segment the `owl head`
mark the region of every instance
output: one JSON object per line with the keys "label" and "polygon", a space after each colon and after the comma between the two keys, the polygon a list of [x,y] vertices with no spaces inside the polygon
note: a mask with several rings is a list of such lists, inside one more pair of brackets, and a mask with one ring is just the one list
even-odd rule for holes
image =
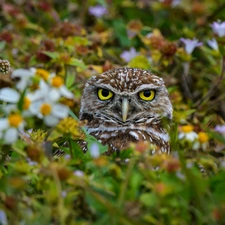
{"label": "owl head", "polygon": [[87,82],[84,89],[81,101],[80,117],[81,121],[85,119],[89,122],[96,118],[104,120],[111,121],[114,125],[123,126],[129,124],[135,125],[140,123],[144,124],[148,121],[155,119],[159,120],[164,117],[170,120],[172,119],[172,106],[163,79],[146,70],[134,68],[128,68],[119,68],[110,70],[105,72],[100,75],[91,77]]}

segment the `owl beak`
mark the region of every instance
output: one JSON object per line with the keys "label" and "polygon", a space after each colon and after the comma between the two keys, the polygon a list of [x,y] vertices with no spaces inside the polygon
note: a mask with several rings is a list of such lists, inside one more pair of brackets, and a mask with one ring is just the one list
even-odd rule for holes
{"label": "owl beak", "polygon": [[126,122],[127,117],[129,108],[129,103],[127,98],[123,98],[122,103],[122,118],[123,122]]}

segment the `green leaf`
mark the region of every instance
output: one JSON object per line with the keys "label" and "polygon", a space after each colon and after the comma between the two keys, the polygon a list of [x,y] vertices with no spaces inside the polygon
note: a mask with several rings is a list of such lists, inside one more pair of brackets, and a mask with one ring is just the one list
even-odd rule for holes
{"label": "green leaf", "polygon": [[79,60],[75,58],[71,58],[69,62],[68,64],[67,62],[68,65],[75,66],[79,67],[83,69],[86,69],[86,66],[82,60]]}
{"label": "green leaf", "polygon": [[51,58],[55,60],[55,59],[59,58],[59,53],[55,52],[44,51],[42,52]]}
{"label": "green leaf", "polygon": [[141,204],[142,202],[144,206],[150,207],[156,205],[157,201],[157,199],[156,195],[155,195],[152,193],[145,193],[141,195],[140,198]]}

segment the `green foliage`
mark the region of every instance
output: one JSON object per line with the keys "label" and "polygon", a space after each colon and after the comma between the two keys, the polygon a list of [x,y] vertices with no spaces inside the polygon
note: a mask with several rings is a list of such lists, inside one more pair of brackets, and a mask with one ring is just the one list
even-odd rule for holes
{"label": "green foliage", "polygon": [[[10,0],[0,2],[2,10],[0,17],[0,59],[8,60],[12,66],[9,74],[0,73],[0,187],[0,225],[34,224],[53,225],[94,224],[132,225],[160,224],[183,225],[195,224],[200,225],[225,224],[225,165],[224,161],[225,135],[224,79],[225,75],[225,35],[220,35],[211,29],[214,21],[225,21],[224,6],[223,0],[214,1],[210,0],[202,1],[191,0],[171,1],[166,0],[158,1],[133,0],[120,1],[92,0],[76,1],[22,1]],[[168,89],[174,110],[173,120],[170,125],[171,155],[158,154],[150,155],[151,145],[144,143],[133,144],[126,150],[106,157],[103,153],[108,149],[85,131],[85,121],[78,121],[80,97],[86,81],[90,77],[119,66],[137,67],[149,70],[163,78]],[[46,117],[51,106],[42,100],[49,96],[54,97],[57,105],[64,114],[53,119],[51,125]],[[29,106],[36,104],[35,100],[28,101],[34,93],[43,105],[41,117],[37,112],[29,110]],[[99,4],[108,9],[101,15],[90,13],[90,7]],[[84,153],[78,143],[81,139],[87,142],[88,151]],[[192,51],[187,47],[186,38],[197,41]],[[13,77],[13,72],[26,68],[19,76]],[[212,37],[216,39],[216,44],[206,44]],[[1,70],[5,65],[5,61],[0,60]],[[21,88],[21,81],[26,82],[25,87]],[[64,151],[60,157],[53,154]]]}

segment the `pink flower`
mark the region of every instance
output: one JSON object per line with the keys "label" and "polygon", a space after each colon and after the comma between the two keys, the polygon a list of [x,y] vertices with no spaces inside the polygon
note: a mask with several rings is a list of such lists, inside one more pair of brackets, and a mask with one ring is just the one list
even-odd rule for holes
{"label": "pink flower", "polygon": [[98,18],[99,18],[108,13],[108,11],[106,7],[99,5],[95,5],[97,6],[93,6],[89,7],[89,14],[94,16]]}
{"label": "pink flower", "polygon": [[210,25],[212,28],[214,33],[220,37],[224,37],[225,35],[225,22],[217,21],[219,22],[214,22]]}
{"label": "pink flower", "polygon": [[119,56],[126,62],[129,62],[130,60],[140,54],[139,53],[139,52],[136,51],[136,49],[132,47],[129,51],[127,51],[121,52],[123,53]]}
{"label": "pink flower", "polygon": [[197,47],[201,46],[202,44],[202,42],[199,42],[198,39],[194,38],[195,39],[188,39],[182,38],[180,39],[185,45],[185,50],[188,54],[192,54],[193,50]]}

